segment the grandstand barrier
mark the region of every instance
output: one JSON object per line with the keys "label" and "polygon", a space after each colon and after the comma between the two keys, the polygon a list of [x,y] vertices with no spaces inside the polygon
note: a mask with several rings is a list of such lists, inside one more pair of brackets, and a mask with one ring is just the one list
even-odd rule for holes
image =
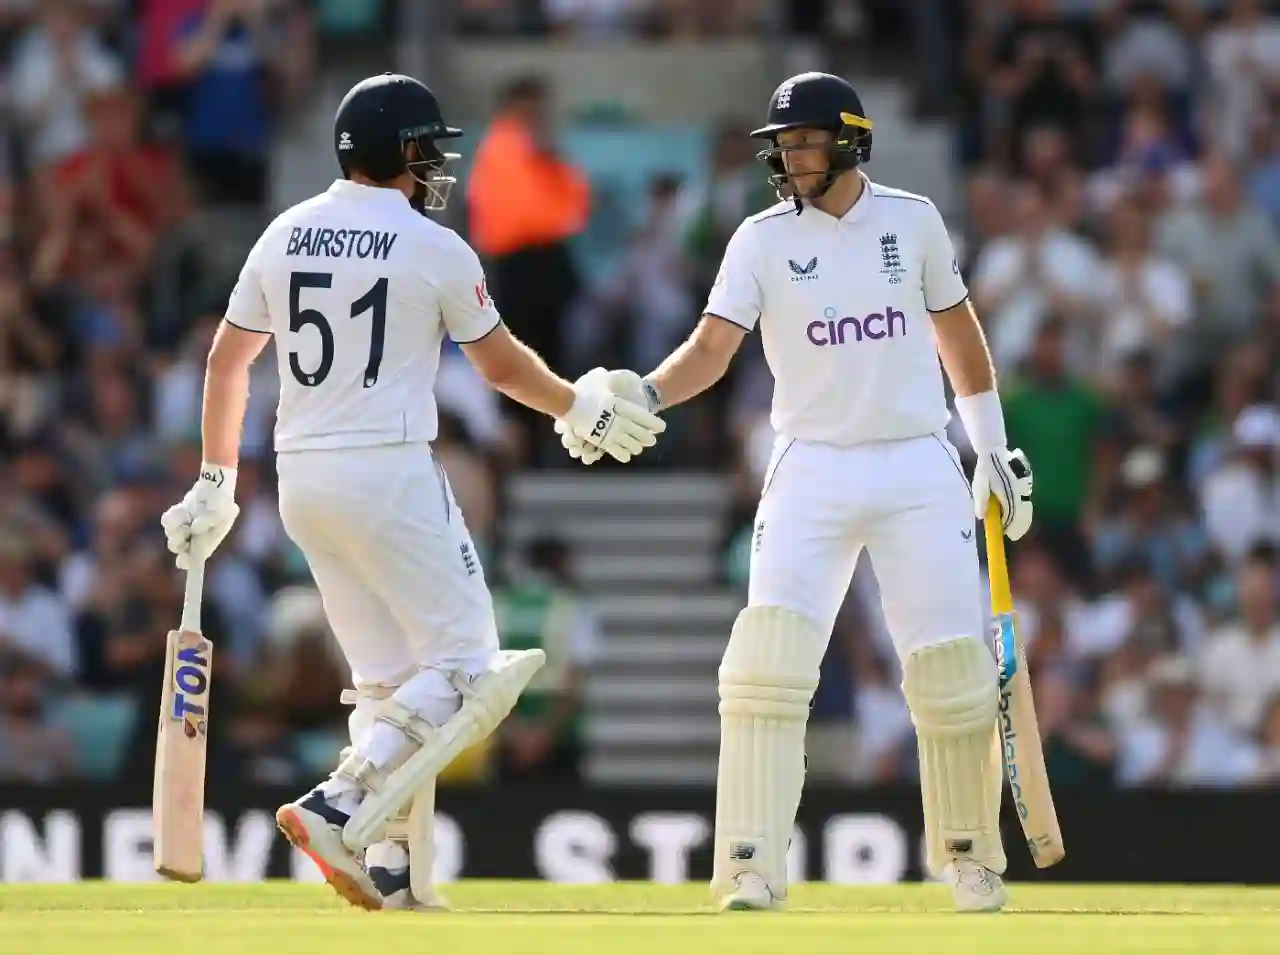
{"label": "grandstand barrier", "polygon": [[[671,883],[708,880],[714,796],[710,789],[626,789],[496,786],[442,788],[439,798],[437,878],[528,878],[570,883],[647,880]],[[1166,792],[1061,790],[1057,798],[1067,850],[1067,859],[1050,870],[1034,870],[1012,814],[1003,821],[1012,879],[1044,881],[1280,884],[1280,828],[1275,825],[1280,792]],[[93,786],[0,788],[0,881],[63,882],[102,877],[121,882],[152,881],[150,791]],[[922,880],[923,838],[918,790],[903,787],[878,789],[814,789],[805,795],[792,845],[792,875],[841,885]],[[210,881],[254,882],[267,878],[316,879],[313,867],[280,839],[272,822],[275,806],[297,796],[296,790],[214,788],[209,793],[206,823],[206,873]]]}

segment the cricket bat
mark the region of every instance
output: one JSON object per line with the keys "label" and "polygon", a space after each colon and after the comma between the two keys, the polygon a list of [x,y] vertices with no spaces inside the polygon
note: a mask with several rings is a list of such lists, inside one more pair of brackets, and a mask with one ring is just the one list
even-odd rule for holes
{"label": "cricket bat", "polygon": [[1018,636],[1016,616],[1013,608],[1000,507],[992,497],[984,521],[992,610],[996,625],[995,652],[999,674],[998,736],[1014,802],[1033,860],[1040,869],[1052,866],[1066,855],[1050,788],[1034,706],[1024,647]]}
{"label": "cricket bat", "polygon": [[200,606],[202,598],[204,563],[193,558],[186,579],[180,630],[168,632],[164,681],[162,688],[153,789],[154,870],[169,880],[192,883],[203,879],[203,824],[212,645],[201,633]]}

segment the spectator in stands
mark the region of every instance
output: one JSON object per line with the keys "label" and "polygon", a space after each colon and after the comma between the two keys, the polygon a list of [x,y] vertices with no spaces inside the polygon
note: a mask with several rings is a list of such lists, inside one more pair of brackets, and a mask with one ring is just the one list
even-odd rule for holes
{"label": "spectator in stands", "polygon": [[628,35],[636,31],[654,4],[649,0],[543,0],[545,15],[554,33],[562,36],[583,39],[615,38]]}
{"label": "spectator in stands", "polygon": [[1280,788],[1280,694],[1270,700],[1266,708],[1259,735],[1261,753],[1257,781],[1260,785],[1270,788]]}
{"label": "spectator in stands", "polygon": [[1237,572],[1238,615],[1214,631],[1200,652],[1197,667],[1208,700],[1231,725],[1242,732],[1251,733],[1261,728],[1268,704],[1280,691],[1280,603],[1271,563],[1262,556],[1245,558]]}
{"label": "spectator in stands", "polygon": [[10,442],[34,435],[46,421],[55,406],[58,387],[57,373],[65,353],[65,344],[50,323],[41,321],[33,307],[20,275],[13,246],[0,247],[0,449]]}
{"label": "spectator in stands", "polygon": [[30,541],[12,526],[0,530],[0,652],[6,657],[20,657],[46,677],[64,681],[74,677],[78,661],[67,608],[55,593],[37,581],[32,574],[34,553]]}
{"label": "spectator in stands", "polygon": [[40,667],[20,657],[0,655],[0,782],[48,785],[72,776],[76,768],[73,743],[65,732],[46,723],[42,718],[46,707],[51,704],[55,685]]}
{"label": "spectator in stands", "polygon": [[1190,284],[1181,269],[1172,262],[1155,256],[1150,247],[1149,224],[1136,202],[1127,199],[1114,206],[1108,222],[1109,253],[1097,278],[1096,306],[1104,317],[1100,332],[1100,367],[1096,370],[1105,379],[1114,380],[1124,359],[1135,352],[1148,352],[1165,344],[1191,321],[1193,304]]}
{"label": "spectator in stands", "polygon": [[1280,240],[1264,214],[1246,204],[1239,169],[1223,155],[1208,157],[1203,164],[1203,198],[1199,203],[1170,212],[1158,225],[1157,244],[1162,255],[1181,266],[1190,278],[1197,295],[1195,318],[1184,351],[1189,367],[1201,377],[1231,343],[1243,341],[1258,330],[1264,306],[1274,287],[1280,284]]}
{"label": "spectator in stands", "polygon": [[37,19],[19,42],[13,56],[11,91],[31,163],[37,169],[56,162],[84,148],[89,134],[84,113],[85,96],[121,86],[124,78],[121,66],[86,23],[78,0],[40,0]]}
{"label": "spectator in stands", "polygon": [[1127,786],[1194,787],[1232,787],[1246,782],[1256,774],[1259,764],[1258,751],[1248,740],[1235,733],[1203,703],[1191,664],[1182,657],[1166,657],[1153,667],[1150,687],[1151,699],[1145,718],[1122,734],[1118,767],[1118,782]]}
{"label": "spectator in stands", "polygon": [[165,150],[141,142],[139,105],[134,94],[122,88],[89,95],[84,104],[91,135],[86,147],[65,158],[54,170],[48,201],[55,206],[51,214],[55,227],[72,231],[98,227],[110,236],[110,266],[136,278],[148,267],[153,245],[160,233],[182,218],[186,201],[173,159]]}
{"label": "spectator in stands", "polygon": [[1142,445],[1169,455],[1182,444],[1183,437],[1179,422],[1160,393],[1156,370],[1158,350],[1139,349],[1125,354],[1116,376],[1110,383],[1104,430],[1104,453],[1099,461],[1098,478],[1105,483],[1102,493],[1109,499],[1121,474],[1121,466],[1128,452]]}
{"label": "spectator in stands", "polygon": [[496,303],[513,333],[543,356],[553,368],[561,367],[563,316],[580,289],[579,275],[568,242],[585,228],[589,211],[589,186],[580,170],[561,157],[553,139],[548,88],[540,77],[521,77],[506,88],[497,113],[477,151],[467,185],[471,235],[476,249],[489,260],[487,273]]}
{"label": "spectator in stands", "polygon": [[710,161],[705,175],[687,182],[681,187],[676,213],[681,223],[686,255],[692,265],[694,296],[703,301],[710,289],[729,240],[744,218],[771,205],[776,199],[755,159],[755,145],[742,131],[752,127],[749,122],[735,117],[720,122],[714,132]]}
{"label": "spectator in stands", "polygon": [[1247,161],[1247,189],[1250,202],[1268,216],[1274,228],[1280,232],[1280,97],[1277,104],[1255,122],[1250,141],[1250,149]]}
{"label": "spectator in stands", "polygon": [[1190,87],[1196,65],[1196,53],[1187,34],[1162,9],[1131,0],[1111,0],[1102,6],[1102,26],[1109,34],[1103,56],[1102,75],[1108,91],[1113,97],[1122,98],[1137,82],[1154,80],[1162,89],[1179,94]]}
{"label": "spectator in stands", "polygon": [[[691,287],[689,262],[681,247],[677,205],[679,178],[660,174],[650,184],[646,218],[630,239],[628,249],[607,282],[592,296],[596,307],[592,315],[596,328],[593,338],[620,349],[625,360],[605,363],[634,367],[655,368],[681,340],[697,307]],[[603,351],[610,359],[619,353]],[[592,366],[584,363],[583,371]]]}
{"label": "spectator in stands", "polygon": [[1149,560],[1139,554],[1114,571],[1109,580],[1105,595],[1092,606],[1084,626],[1075,627],[1071,634],[1071,650],[1081,659],[1097,659],[1127,648],[1137,648],[1139,658],[1146,659],[1195,652],[1204,643],[1204,618],[1194,600],[1184,591],[1170,591],[1163,588]]}
{"label": "spectator in stands", "polygon": [[977,309],[987,326],[997,370],[1007,373],[1015,369],[1028,355],[1042,325],[1053,317],[1059,319],[1068,341],[1070,367],[1080,372],[1091,365],[1092,307],[1099,265],[1095,252],[1085,241],[1065,230],[1054,220],[1043,193],[1033,184],[1019,186],[1014,203],[1015,233],[990,242],[980,253],[974,268],[972,291]]}
{"label": "spectator in stands", "polygon": [[1078,232],[1082,227],[1087,210],[1085,204],[1085,177],[1075,154],[1075,147],[1062,128],[1049,125],[1031,127],[1023,137],[1027,181],[1038,189],[1049,210],[1049,218],[1059,227],[1069,232]]}
{"label": "spectator in stands", "polygon": [[1055,788],[1100,789],[1110,788],[1114,781],[1114,764],[1117,752],[1115,737],[1099,707],[1099,682],[1094,672],[1088,671],[1078,684],[1062,673],[1047,673],[1034,666],[1032,671],[1041,674],[1035,684],[1035,701],[1047,770]]}
{"label": "spectator in stands", "polygon": [[267,0],[211,0],[203,10],[189,14],[177,26],[181,41],[177,56],[178,75],[187,87],[184,109],[184,135],[190,167],[210,200],[260,205],[266,202],[268,186],[268,147],[272,124],[267,84],[271,68],[288,50],[271,35]]}
{"label": "spectator in stands", "polygon": [[1041,324],[1022,374],[1007,381],[1002,390],[1009,441],[1036,461],[1036,532],[1064,566],[1070,567],[1078,582],[1087,581],[1090,559],[1081,524],[1087,513],[1096,509],[1098,488],[1093,468],[1102,434],[1103,402],[1084,381],[1068,373],[1066,364],[1065,322],[1054,318]]}
{"label": "spectator in stands", "polygon": [[1259,0],[1229,0],[1227,18],[1211,30],[1204,46],[1212,96],[1209,114],[1212,140],[1229,155],[1238,159],[1244,156],[1252,123],[1263,107],[1266,97],[1280,85],[1280,16],[1266,12]]}
{"label": "spectator in stands", "polygon": [[1260,543],[1280,544],[1280,468],[1276,465],[1280,452],[1280,411],[1274,405],[1254,405],[1241,412],[1233,427],[1234,451],[1203,483],[1200,502],[1208,535],[1219,554],[1232,563],[1239,561],[1251,548]]}
{"label": "spectator in stands", "polygon": [[1099,522],[1094,531],[1094,569],[1107,586],[1116,582],[1116,574],[1137,560],[1149,567],[1155,580],[1167,594],[1176,594],[1181,588],[1192,588],[1202,582],[1209,555],[1208,541],[1201,527],[1181,509],[1169,474],[1167,455],[1156,448],[1139,446],[1132,449],[1124,458],[1120,470],[1119,509]]}
{"label": "spectator in stands", "polygon": [[500,773],[505,778],[544,778],[568,780],[579,779],[584,752],[582,682],[585,671],[596,657],[599,633],[595,615],[577,592],[573,579],[570,551],[564,541],[554,537],[541,537],[531,542],[526,553],[526,564],[514,581],[497,589],[494,602],[501,648],[515,650],[542,648],[548,661],[522,695],[511,716],[499,729]]}
{"label": "spectator in stands", "polygon": [[1094,94],[1097,82],[1092,32],[1087,21],[1070,20],[1059,16],[1052,0],[1011,0],[1011,15],[995,41],[995,69],[989,76],[988,95],[1003,119],[1000,129],[1007,135],[1035,123],[1050,123],[1066,129],[1069,140],[1087,151]]}

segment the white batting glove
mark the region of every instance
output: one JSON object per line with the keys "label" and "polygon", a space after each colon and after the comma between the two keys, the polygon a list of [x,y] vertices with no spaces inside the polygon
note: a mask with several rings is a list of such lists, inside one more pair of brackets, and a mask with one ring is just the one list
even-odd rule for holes
{"label": "white batting glove", "polygon": [[633,402],[593,385],[599,378],[598,374],[595,379],[574,384],[575,401],[564,419],[567,430],[574,433],[588,445],[602,450],[623,464],[645,449],[654,445],[658,436],[666,429],[666,423],[660,418],[648,411],[645,405]]}
{"label": "white batting glove", "polygon": [[169,550],[177,555],[176,564],[181,569],[188,570],[193,553],[200,560],[207,559],[228,534],[239,512],[234,496],[237,470],[207,463],[201,464],[200,477],[180,502],[167,510],[161,518]]}
{"label": "white batting glove", "polygon": [[[625,370],[608,371],[598,366],[579,378],[574,386],[599,389],[615,395],[644,408],[653,414],[659,410],[660,402],[656,389],[633,371]],[[567,425],[564,420],[556,420],[555,432],[560,435],[562,445],[573,459],[582,461],[584,465],[592,465],[603,456],[604,451],[586,441]]]}
{"label": "white batting glove", "polygon": [[974,472],[972,486],[975,514],[980,522],[985,516],[990,497],[994,495],[1000,507],[1005,536],[1016,542],[1026,534],[1032,522],[1033,508],[1031,499],[1033,480],[1031,466],[1025,454],[1019,449],[1001,448],[978,457]]}

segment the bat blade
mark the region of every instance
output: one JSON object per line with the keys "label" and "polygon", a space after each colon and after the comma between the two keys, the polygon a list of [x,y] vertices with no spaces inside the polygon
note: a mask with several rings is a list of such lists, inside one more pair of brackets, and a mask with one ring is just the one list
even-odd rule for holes
{"label": "bat blade", "polygon": [[161,696],[153,790],[154,870],[173,881],[198,882],[203,878],[203,823],[210,685],[213,644],[195,629],[168,632],[164,683]]}
{"label": "bat blade", "polygon": [[1039,869],[1051,866],[1065,858],[1065,849],[1045,764],[1024,647],[1018,635],[1017,617],[1013,610],[1002,524],[997,503],[992,500],[984,522],[990,579],[992,609],[996,624],[995,653],[999,676],[998,730],[1004,765],[1014,803],[1033,860]]}

